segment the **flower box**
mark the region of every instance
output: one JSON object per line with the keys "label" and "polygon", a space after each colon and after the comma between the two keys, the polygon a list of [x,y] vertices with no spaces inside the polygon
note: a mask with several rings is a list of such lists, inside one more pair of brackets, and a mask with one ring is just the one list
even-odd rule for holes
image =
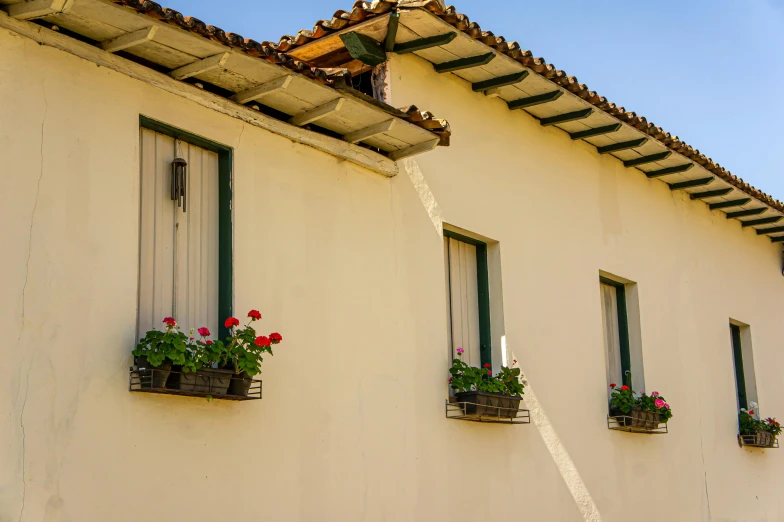
{"label": "flower box", "polygon": [[513,418],[517,417],[519,410],[519,406],[522,398],[518,397],[498,394],[475,391],[469,391],[456,393],[456,402],[460,404],[464,410],[464,415],[479,416],[485,416],[507,418]]}
{"label": "flower box", "polygon": [[629,413],[625,413],[617,409],[612,409],[611,414],[615,419],[619,426],[649,429],[654,429],[658,428],[661,421],[661,415],[657,412],[645,411],[641,409],[633,408]]}
{"label": "flower box", "polygon": [[180,375],[180,384],[179,389],[182,391],[203,393],[213,395],[225,395],[231,382],[233,374],[233,370],[209,369],[203,369],[196,372],[184,373]]}

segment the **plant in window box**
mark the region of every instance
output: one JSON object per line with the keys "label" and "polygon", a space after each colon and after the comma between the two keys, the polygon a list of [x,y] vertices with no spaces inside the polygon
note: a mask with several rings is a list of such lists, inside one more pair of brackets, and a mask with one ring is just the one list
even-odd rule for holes
{"label": "plant in window box", "polygon": [[226,356],[223,344],[218,341],[213,342],[207,338],[212,334],[207,327],[200,327],[198,331],[199,339],[194,341],[192,337],[186,356],[186,361],[182,368],[180,379],[179,389],[183,391],[192,391],[215,395],[226,395],[231,381],[232,371],[224,368]]}
{"label": "plant in window box", "polygon": [[759,420],[755,411],[758,407],[757,403],[751,402],[750,405],[753,409],[749,410],[742,408],[739,414],[739,430],[743,444],[764,447],[774,447],[776,439],[782,430],[780,423],[774,418],[768,418],[764,420]]}
{"label": "plant in window box", "polygon": [[490,363],[480,368],[470,366],[462,360],[463,348],[457,348],[458,358],[455,358],[449,371],[451,375],[449,382],[452,389],[456,391],[456,402],[461,403],[466,415],[474,415],[513,418],[517,416],[520,402],[524,393],[524,385],[519,368],[512,368],[502,367],[502,371],[493,377]]}
{"label": "plant in window box", "polygon": [[613,391],[610,400],[611,416],[615,418],[620,426],[654,429],[658,428],[661,422],[667,423],[673,415],[670,406],[660,394],[654,391],[649,396],[641,389],[639,396],[633,392],[630,385],[624,385],[619,388],[614,383],[610,385]]}
{"label": "plant in window box", "polygon": [[152,388],[165,388],[172,369],[172,365],[184,365],[188,356],[188,336],[181,332],[175,320],[171,317],[167,317],[162,321],[166,326],[165,331],[153,330],[147,332],[132,352],[135,358],[135,365],[142,370],[152,370]]}
{"label": "plant in window box", "polygon": [[252,326],[254,322],[261,320],[261,313],[256,310],[251,310],[248,314],[249,321],[244,327],[240,327],[239,319],[232,317],[225,320],[225,326],[230,329],[231,334],[224,342],[216,341],[212,346],[211,353],[218,357],[217,364],[219,368],[224,368],[238,375],[231,379],[228,391],[229,395],[247,396],[251,385],[253,377],[261,373],[261,365],[263,361],[263,354],[268,353],[273,356],[272,345],[278,345],[282,340],[282,336],[278,333],[272,333],[267,336],[259,336]]}

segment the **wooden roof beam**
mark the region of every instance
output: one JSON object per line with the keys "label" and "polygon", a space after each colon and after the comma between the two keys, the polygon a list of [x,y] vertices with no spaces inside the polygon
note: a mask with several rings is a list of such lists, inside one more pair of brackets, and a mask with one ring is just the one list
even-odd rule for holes
{"label": "wooden roof beam", "polygon": [[670,151],[663,152],[628,160],[623,161],[625,167],[633,167],[649,163],[663,160],[669,157],[673,153]]}
{"label": "wooden roof beam", "polygon": [[609,145],[605,146],[597,147],[598,152],[601,154],[607,154],[609,153],[627,150],[639,147],[645,144],[649,140],[646,138],[641,138],[625,142],[616,143]]}
{"label": "wooden roof beam", "polygon": [[744,217],[759,215],[767,212],[768,208],[763,206],[762,208],[758,208],[740,211],[727,213],[726,215],[727,219],[739,218]]}
{"label": "wooden roof beam", "polygon": [[563,95],[563,91],[559,90],[550,92],[508,102],[508,108],[511,110],[516,110],[551,102],[557,100]]}
{"label": "wooden roof beam", "polygon": [[292,80],[292,75],[287,75],[266,82],[242,92],[235,94],[231,99],[238,103],[243,104],[260,99],[269,94],[287,89]]}
{"label": "wooden roof beam", "polygon": [[289,123],[296,126],[303,126],[321,119],[336,112],[340,111],[345,102],[345,98],[339,98],[309,110],[301,114],[290,119]]}
{"label": "wooden roof beam", "polygon": [[572,140],[582,139],[590,137],[598,136],[616,132],[622,128],[622,124],[620,123],[610,125],[586,130],[573,133],[569,133]]}
{"label": "wooden roof beam", "polygon": [[672,174],[684,172],[689,170],[695,165],[691,163],[686,164],[662,169],[654,171],[644,172],[648,178],[655,178]]}
{"label": "wooden roof beam", "polygon": [[392,51],[398,54],[404,54],[411,53],[431,48],[445,45],[454,40],[457,36],[456,31],[443,34],[414,40],[407,42],[394,45]]}
{"label": "wooden roof beam", "polygon": [[8,15],[12,18],[19,20],[31,20],[54,14],[67,13],[73,6],[75,0],[32,0],[14,4],[8,6]]}
{"label": "wooden roof beam", "polygon": [[459,59],[434,65],[435,70],[439,73],[444,73],[471,68],[488,64],[491,61],[496,57],[495,53],[491,52],[486,54]]}
{"label": "wooden roof beam", "polygon": [[357,143],[373,137],[388,131],[392,129],[396,122],[394,118],[351,133],[344,136],[344,140],[353,143]]}
{"label": "wooden roof beam", "polygon": [[763,218],[754,220],[744,221],[741,222],[743,228],[763,225],[776,223],[780,221],[784,216],[772,216],[774,217]]}
{"label": "wooden roof beam", "polygon": [[771,242],[776,243],[780,243],[784,242],[784,236],[778,236],[776,237],[771,237]]}
{"label": "wooden roof beam", "polygon": [[201,74],[217,68],[223,68],[231,54],[230,52],[217,54],[212,56],[181,67],[170,72],[169,75],[175,79],[181,80]]}
{"label": "wooden roof beam", "polygon": [[691,200],[704,199],[715,197],[719,197],[727,195],[734,190],[731,188],[724,188],[726,189],[721,189],[690,194]]}
{"label": "wooden roof beam", "polygon": [[670,184],[670,190],[675,191],[690,188],[708,185],[716,179],[713,177],[709,177],[707,178],[703,178]]}
{"label": "wooden roof beam", "polygon": [[746,205],[751,202],[751,198],[745,198],[739,199],[734,200],[726,201],[710,204],[709,207],[712,210],[718,209],[729,208]]}
{"label": "wooden roof beam", "polygon": [[394,51],[395,42],[399,26],[400,16],[400,12],[394,12],[390,15],[390,19],[388,23],[387,34],[385,38],[385,42],[384,46],[387,53]]}
{"label": "wooden roof beam", "polygon": [[155,36],[159,30],[159,26],[154,26],[146,28],[128,33],[117,38],[101,43],[99,47],[108,52],[112,53],[131,48],[154,40]]}
{"label": "wooden roof beam", "polygon": [[340,38],[351,57],[369,66],[374,67],[383,63],[386,61],[386,53],[384,47],[378,42],[369,36],[356,32],[350,32],[348,33],[340,34]]}
{"label": "wooden roof beam", "polygon": [[756,231],[758,235],[762,235],[776,233],[780,233],[784,232],[784,226],[778,226],[780,227],[775,227],[763,229],[759,229]]}
{"label": "wooden roof beam", "polygon": [[473,91],[478,92],[484,92],[489,90],[519,83],[523,81],[529,74],[527,70],[522,70],[520,72],[487,80],[481,82],[473,83],[472,86]]}
{"label": "wooden roof beam", "polygon": [[562,114],[546,118],[542,118],[539,123],[543,126],[549,126],[572,121],[588,118],[593,112],[593,108],[591,108],[581,110]]}
{"label": "wooden roof beam", "polygon": [[403,149],[389,153],[388,157],[393,160],[396,161],[412,156],[431,151],[431,150],[435,149],[440,141],[440,138],[435,138],[427,142],[422,143]]}

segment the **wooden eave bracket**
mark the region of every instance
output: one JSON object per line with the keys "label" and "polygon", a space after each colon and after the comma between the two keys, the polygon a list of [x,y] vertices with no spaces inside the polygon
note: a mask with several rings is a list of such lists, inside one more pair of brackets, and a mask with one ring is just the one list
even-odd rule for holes
{"label": "wooden eave bracket", "polygon": [[345,103],[345,98],[339,98],[309,110],[301,114],[290,119],[289,123],[296,126],[303,126],[321,119],[333,113],[340,111]]}
{"label": "wooden eave bracket", "polygon": [[292,81],[292,75],[285,75],[285,76],[271,80],[234,95],[231,99],[238,103],[243,104],[260,99],[269,94],[287,89]]}
{"label": "wooden eave bracket", "polygon": [[391,119],[345,135],[343,140],[353,143],[357,143],[389,131],[396,125],[397,121],[396,119]]}
{"label": "wooden eave bracket", "polygon": [[374,67],[383,63],[386,61],[386,53],[384,47],[372,38],[366,35],[356,32],[351,32],[338,35],[351,56],[351,57],[369,66]]}
{"label": "wooden eave bracket", "polygon": [[31,20],[55,14],[66,13],[73,8],[74,0],[31,0],[20,3],[13,4],[8,7],[8,13],[10,17],[20,20]]}
{"label": "wooden eave bracket", "polygon": [[154,40],[155,37],[160,28],[157,26],[150,27],[131,32],[100,44],[99,47],[108,52],[112,53],[131,48]]}
{"label": "wooden eave bracket", "polygon": [[388,157],[393,160],[396,161],[409,157],[431,151],[431,150],[435,149],[440,141],[440,138],[434,138],[432,140],[403,149],[389,153]]}
{"label": "wooden eave bracket", "polygon": [[176,69],[170,72],[169,75],[175,79],[182,80],[204,73],[217,68],[223,68],[228,60],[231,54],[230,52],[224,52],[195,62]]}

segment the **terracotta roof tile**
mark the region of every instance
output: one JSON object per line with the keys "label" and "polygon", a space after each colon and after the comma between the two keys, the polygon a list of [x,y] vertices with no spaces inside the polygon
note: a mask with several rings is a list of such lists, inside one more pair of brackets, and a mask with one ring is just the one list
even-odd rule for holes
{"label": "terracotta roof tile", "polygon": [[318,21],[312,31],[302,30],[295,36],[283,36],[277,44],[266,43],[269,47],[280,52],[288,52],[297,47],[373,17],[385,14],[395,9],[424,8],[459,30],[475,39],[512,58],[550,81],[571,92],[602,111],[654,138],[670,149],[692,160],[736,188],[779,211],[784,212],[784,203],[750,185],[692,147],[641,116],[617,106],[579,82],[577,78],[557,69],[543,58],[534,57],[530,50],[522,50],[517,42],[508,42],[505,38],[488,31],[483,31],[479,24],[471,21],[466,15],[457,12],[453,6],[445,7],[436,0],[424,0],[416,2],[380,1],[372,2],[356,1],[350,12],[337,11],[330,21]]}

